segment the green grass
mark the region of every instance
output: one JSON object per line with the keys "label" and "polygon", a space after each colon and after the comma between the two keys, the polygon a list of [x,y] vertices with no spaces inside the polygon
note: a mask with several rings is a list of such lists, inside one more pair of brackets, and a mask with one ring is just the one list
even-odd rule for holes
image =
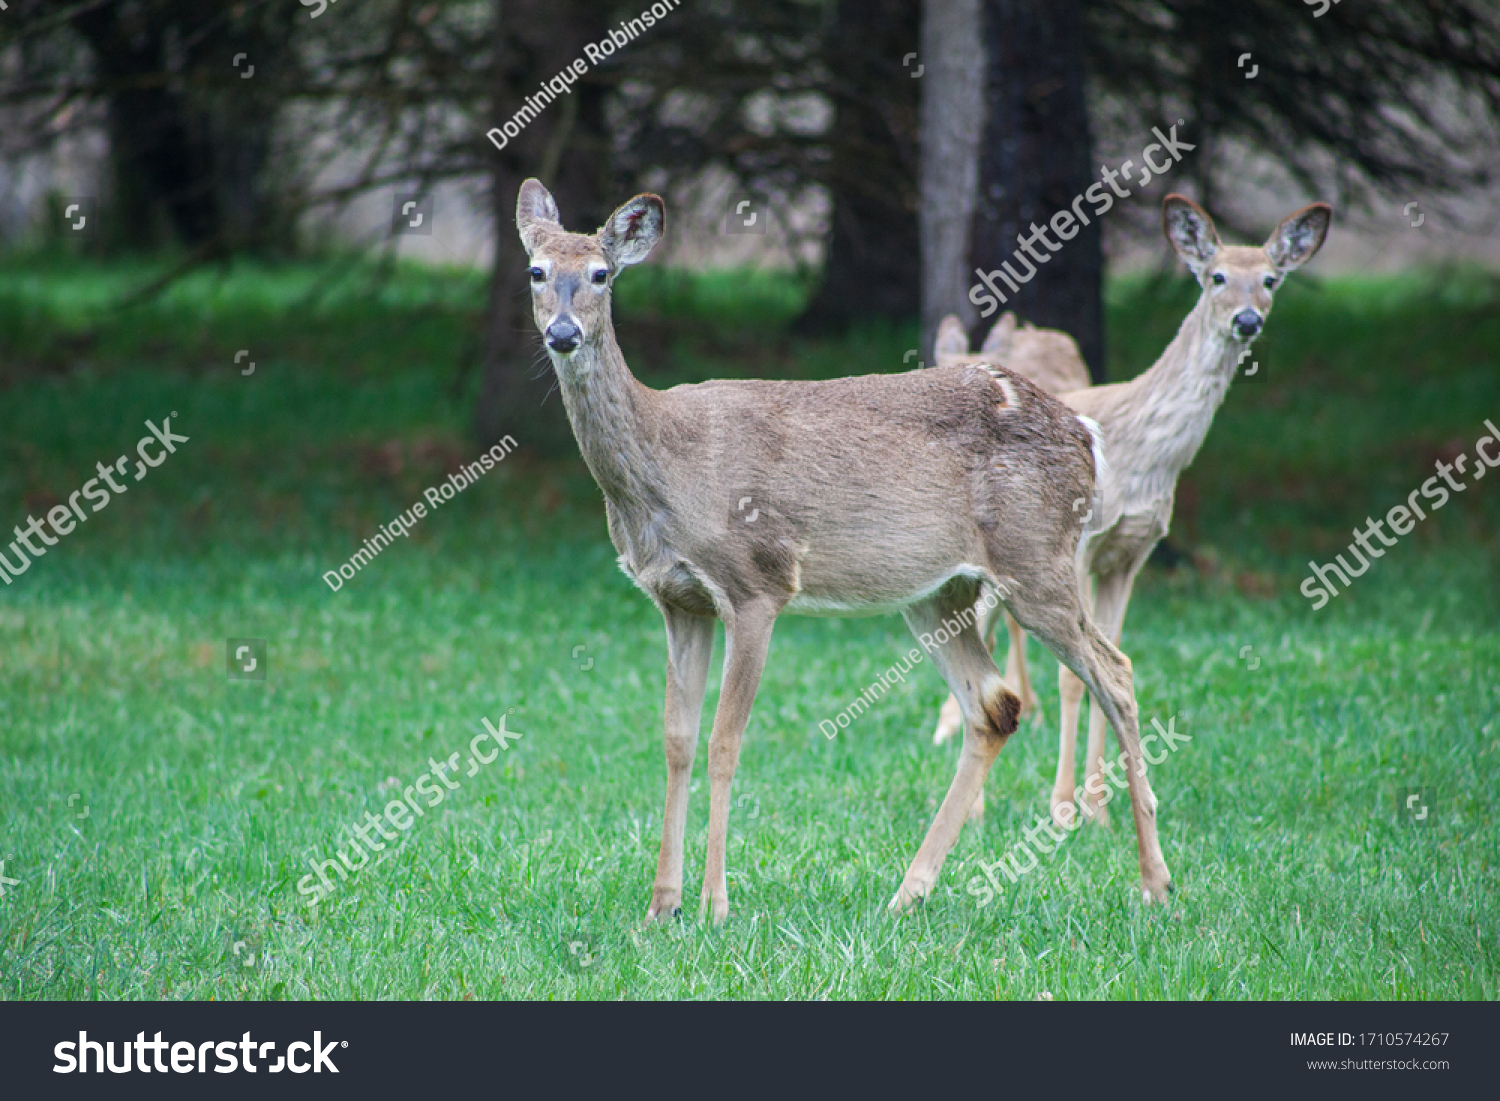
{"label": "green grass", "polygon": [[[1032,644],[1044,715],[1010,741],[990,777],[988,819],[966,827],[929,905],[898,921],[883,912],[951,779],[957,749],[928,743],[943,688],[928,667],[831,742],[817,732],[909,644],[899,620],[782,620],[743,751],[729,848],[731,923],[715,930],[694,917],[706,831],[705,747],[695,768],[683,920],[642,931],[662,822],[664,646],[659,617],[615,567],[596,492],[578,467],[514,455],[333,594],[319,578],[475,448],[464,438],[470,381],[459,372],[484,288],[467,275],[402,268],[377,296],[356,272],[317,303],[299,306],[324,270],[243,268],[191,277],[159,302],[111,314],[108,304],[155,273],[150,265],[92,268],[34,259],[0,265],[0,497],[7,526],[65,497],[169,411],[191,442],[0,592],[0,856],[12,885],[0,900],[0,998],[893,998],[1493,998],[1500,995],[1496,796],[1500,775],[1500,478],[1475,483],[1318,614],[1296,591],[1308,559],[1345,546],[1354,523],[1405,498],[1454,439],[1467,450],[1500,410],[1500,316],[1493,284],[1474,275],[1289,283],[1258,349],[1269,377],[1234,389],[1180,495],[1178,531],[1197,567],[1144,575],[1125,630],[1143,719],[1172,717],[1194,739],[1155,770],[1163,848],[1179,889],[1169,906],[1142,908],[1129,821],[1084,830],[987,907],[963,887],[1045,811],[1056,746],[1055,664]],[[820,343],[785,336],[800,291],[787,283],[653,273],[622,298],[620,327],[683,334],[643,340],[651,379],[898,370],[915,334],[893,326]],[[387,799],[508,710],[523,739],[417,822],[390,860],[362,871],[311,914],[296,890],[310,851],[330,858],[344,828]],[[1125,375],[1153,359],[1192,300],[1181,286],[1133,282],[1111,288],[1111,362]],[[269,640],[268,681],[228,683],[224,642],[234,636]],[[1396,810],[1408,784],[1436,792],[1428,825],[1412,826]],[[246,379],[230,363],[248,345],[261,367]]]}

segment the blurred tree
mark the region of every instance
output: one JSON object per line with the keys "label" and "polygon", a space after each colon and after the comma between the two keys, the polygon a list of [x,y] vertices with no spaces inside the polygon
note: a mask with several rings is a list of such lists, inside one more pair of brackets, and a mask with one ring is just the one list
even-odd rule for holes
{"label": "blurred tree", "polygon": [[[1329,199],[1346,211],[1376,198],[1420,197],[1439,207],[1443,197],[1489,186],[1495,174],[1494,143],[1500,118],[1500,9],[1490,0],[1393,0],[1377,5],[1307,0],[1300,8],[1275,0],[1244,0],[1231,6],[1209,0],[1057,0],[1045,5],[1009,0],[984,0],[979,32],[985,45],[984,127],[966,283],[972,285],[975,268],[991,272],[1016,251],[1016,236],[1065,208],[1097,179],[1094,135],[1135,150],[1152,141],[1152,128],[1183,119],[1182,138],[1198,146],[1175,167],[1172,188],[1191,190],[1232,230],[1255,233],[1234,205],[1245,157],[1259,155],[1277,164],[1312,197]],[[1068,330],[1077,338],[1096,378],[1103,378],[1102,227],[1096,221],[1047,260],[1007,303],[1031,321]],[[1155,201],[1120,204],[1110,226],[1156,232]],[[928,270],[923,278],[951,283],[953,276]]]}
{"label": "blurred tree", "polygon": [[[593,232],[624,197],[615,183],[611,143],[605,127],[604,105],[608,84],[590,71],[557,101],[550,103],[501,149],[486,139],[495,227],[495,249],[483,350],[483,374],[474,422],[481,443],[488,446],[509,432],[523,445],[544,454],[574,453],[575,445],[560,399],[546,400],[556,385],[532,317],[526,256],[515,229],[516,202],[522,181],[534,175],[542,180],[555,197],[565,226],[579,232]],[[609,7],[589,0],[496,0],[492,34],[495,38],[489,118],[491,128],[506,123],[541,84],[584,56],[583,46],[607,35]]]}
{"label": "blurred tree", "polygon": [[140,248],[160,244],[170,235],[188,246],[226,252],[265,244],[278,222],[272,215],[276,197],[263,185],[282,90],[276,81],[287,59],[295,13],[305,10],[292,0],[238,4],[226,9],[185,0],[137,0],[131,3],[73,5],[65,11],[68,23],[89,46],[92,57],[92,95],[105,102],[112,180],[110,229],[115,242]]}
{"label": "blurred tree", "polygon": [[1151,127],[1184,118],[1200,147],[1178,166],[1217,216],[1234,224],[1235,213],[1225,185],[1241,181],[1235,147],[1264,155],[1279,163],[1308,193],[1346,207],[1374,196],[1433,198],[1488,186],[1495,178],[1494,144],[1500,119],[1500,7],[1491,0],[1387,0],[1379,4],[1313,0],[1291,6],[1280,0],[1085,0],[1087,67],[1096,87],[1095,123],[1114,136],[1143,142]]}
{"label": "blurred tree", "polygon": [[[822,235],[827,261],[803,325],[828,329],[867,312],[909,317],[918,303],[916,99],[924,81],[911,78],[918,9],[914,0],[710,0],[678,8],[600,65],[500,151],[482,136],[619,19],[639,14],[643,0],[359,0],[315,13],[295,0],[247,0],[197,7],[185,0],[12,0],[0,23],[0,144],[9,156],[81,127],[102,126],[109,136],[119,226],[139,244],[170,235],[203,251],[256,246],[376,188],[430,188],[446,180],[489,182],[497,246],[476,427],[488,439],[536,408],[526,378],[534,346],[511,221],[515,191],[525,174],[546,174],[570,225],[590,227],[628,189],[687,187],[706,181],[767,195],[788,233]],[[1436,217],[1443,196],[1491,182],[1500,100],[1500,9],[1490,0],[1387,0],[1383,3],[1179,0],[979,0],[984,85],[968,251],[951,285],[971,286],[973,270],[1012,255],[1016,234],[1061,208],[1096,178],[1100,149],[1138,148],[1177,119],[1197,149],[1177,166],[1170,186],[1194,190],[1228,228],[1245,231],[1235,198],[1246,155],[1270,157],[1309,193],[1347,209],[1373,196],[1421,199]],[[1016,300],[1029,318],[1072,330],[1099,371],[1099,237],[1092,227],[1043,265]],[[1121,204],[1107,218],[1110,233],[1156,223],[1155,201]],[[794,222],[817,187],[832,201],[827,227]],[[527,426],[540,440],[552,433],[545,420]],[[1259,69],[1254,79],[1237,61],[1247,53]],[[242,52],[254,78],[232,62]]]}
{"label": "blurred tree", "polygon": [[[816,109],[829,103],[830,69],[823,59],[833,41],[831,0],[715,0],[697,7],[680,7],[599,70],[612,82],[611,129],[617,166],[625,178],[664,193],[677,192],[688,198],[703,195],[705,184],[719,183],[769,199],[771,217],[794,243],[804,231],[789,217],[791,205],[827,179],[840,127],[832,123],[832,113]],[[682,222],[669,219],[668,234],[682,232]],[[913,173],[914,160],[897,172]],[[720,218],[713,232],[723,232]]]}
{"label": "blurred tree", "polygon": [[821,57],[829,73],[822,87],[834,106],[826,173],[819,175],[833,202],[821,280],[798,324],[802,332],[845,328],[853,320],[870,317],[907,318],[918,312],[917,104],[923,60],[918,54],[918,5],[908,0],[837,0],[835,19]]}
{"label": "blurred tree", "polygon": [[982,126],[985,61],[981,31],[981,0],[951,0],[923,5],[921,39],[924,74],[921,82],[919,191],[920,199],[921,326],[918,349],[929,356],[940,320],[949,313],[957,313],[967,328],[973,325],[978,314],[967,298],[969,245],[978,186],[978,148]]}
{"label": "blurred tree", "polygon": [[[1097,382],[1103,379],[1102,226],[1094,218],[1058,251],[1050,253],[1035,241],[1035,228],[1045,228],[1055,212],[1064,211],[1095,181],[1086,94],[1085,39],[1081,33],[1083,0],[1049,0],[1044,5],[1023,0],[985,0],[980,24],[985,60],[983,92],[984,113],[966,285],[973,286],[975,268],[990,273],[1007,261],[1017,274],[1034,267],[1036,276],[1020,284],[1004,306],[1039,325],[1060,329],[1074,336]],[[1000,314],[998,302],[971,337],[974,347]],[[1030,249],[1017,247],[1025,239]]]}

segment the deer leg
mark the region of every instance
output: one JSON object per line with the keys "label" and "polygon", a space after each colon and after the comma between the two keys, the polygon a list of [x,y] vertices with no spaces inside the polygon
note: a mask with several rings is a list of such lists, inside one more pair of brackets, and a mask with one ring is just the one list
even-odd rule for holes
{"label": "deer leg", "polygon": [[663,609],[667,628],[668,654],[664,726],[668,776],[661,845],[647,922],[677,913],[681,906],[685,835],[692,765],[695,757],[708,670],[712,649],[714,620],[667,607]]}
{"label": "deer leg", "polygon": [[[1051,815],[1055,824],[1063,826],[1075,819],[1077,809],[1073,807],[1076,779],[1075,759],[1078,719],[1085,685],[1065,664],[1060,664],[1058,674],[1060,713],[1060,736],[1058,760],[1053,791],[1051,797]],[[1108,811],[1098,807],[1092,807],[1088,817],[1100,825],[1108,825]],[[1093,583],[1089,581],[1083,587],[1082,602],[1088,610],[1092,608]],[[1066,805],[1069,811],[1061,810]]]}
{"label": "deer leg", "polygon": [[[1051,797],[1051,815],[1055,824],[1062,825],[1075,814],[1073,806],[1076,778],[1076,765],[1075,758],[1078,718],[1085,684],[1064,665],[1060,664],[1058,674],[1061,720],[1059,751],[1054,786]],[[1089,816],[1099,824],[1108,825],[1108,811],[1097,808]],[[1061,810],[1065,805],[1069,811]]]}
{"label": "deer leg", "polygon": [[[1122,748],[1118,766],[1125,774],[1137,836],[1138,854],[1145,900],[1165,901],[1171,886],[1170,875],[1160,848],[1156,819],[1157,800],[1146,776],[1146,762],[1142,752],[1129,661],[1096,630],[1091,642],[1096,654],[1094,675],[1100,683],[1089,688],[1095,704],[1103,708]],[[1106,763],[1103,770],[1117,788],[1120,783],[1113,763]],[[1120,664],[1115,666],[1112,655],[1118,656]]]}
{"label": "deer leg", "polygon": [[[963,721],[963,715],[957,696],[950,693],[940,711],[938,723],[933,736],[933,745],[943,745],[961,730]],[[987,606],[981,601],[974,605],[975,616],[984,623],[982,635],[987,651],[993,652],[995,645],[995,617],[1000,614],[997,606]],[[983,817],[982,794],[981,800],[976,806],[975,817]],[[1007,671],[1006,681],[1013,686],[1016,682]],[[1025,693],[1023,693],[1022,716],[1026,713]],[[1024,683],[1025,677],[1024,664],[1019,672]],[[1008,659],[1008,671],[1014,660],[1013,654]]]}
{"label": "deer leg", "polygon": [[726,871],[728,821],[732,780],[738,763],[743,733],[758,689],[777,611],[775,607],[759,603],[736,609],[726,620],[726,649],[722,686],[709,745],[710,813],[704,880],[700,902],[700,916],[710,911],[716,924],[728,918],[727,876]]}
{"label": "deer leg", "polygon": [[[1096,698],[1091,697],[1089,729],[1086,756],[1086,775],[1083,800],[1085,818],[1092,817],[1100,824],[1108,825],[1108,811],[1100,804],[1103,764],[1106,748],[1107,715]],[[1094,618],[1100,631],[1118,648],[1122,633],[1123,622],[1133,586],[1135,571],[1129,570],[1100,577],[1095,591]]]}
{"label": "deer leg", "polygon": [[[995,622],[1002,614],[1010,622],[1010,616],[1000,604],[993,604],[987,609],[983,609],[982,602],[974,606],[975,613],[987,616],[984,620],[984,630],[980,637],[984,640],[984,650],[989,654],[995,654]],[[974,804],[969,810],[969,817],[977,822],[984,822],[984,784],[980,785],[980,793],[974,796]],[[1026,715],[1026,699],[1022,696],[1022,708],[1016,718],[1017,724]],[[959,699],[951,693],[947,698],[953,700],[955,707],[959,706]],[[1008,677],[1005,682],[1008,687],[1017,683]],[[1007,658],[1007,666],[1010,666],[1010,658]],[[1021,637],[1027,637],[1024,630]],[[1024,668],[1021,675],[1025,675]]]}
{"label": "deer leg", "polygon": [[1038,701],[1030,683],[1025,655],[1026,634],[1014,617],[1005,611],[1004,615],[1009,637],[1009,646],[1006,665],[1005,678],[1007,684],[1014,688],[1021,700],[1020,718],[1024,721],[1035,708]]}
{"label": "deer leg", "polygon": [[[957,616],[968,605],[934,598],[908,607],[903,613],[909,626],[928,651],[959,702],[963,720],[964,739],[955,777],[917,854],[888,908],[897,913],[927,896],[937,879],[944,861],[977,799],[982,799],[984,779],[1003,745],[1016,728],[1021,701],[1002,679],[972,620],[965,622]],[[949,631],[943,617],[965,624],[955,633]]]}
{"label": "deer leg", "polygon": [[[1010,606],[1022,624],[1080,679],[1113,725],[1122,750],[1121,763],[1130,795],[1137,837],[1139,863],[1146,897],[1165,900],[1171,879],[1160,849],[1156,824],[1156,799],[1148,783],[1141,748],[1130,661],[1105,636],[1083,610],[1074,581],[1070,576],[1063,585],[1061,577],[1043,593],[1020,592]],[[1113,762],[1103,769],[1115,787],[1122,786]],[[1076,828],[1076,817],[1070,806],[1063,814],[1065,828]],[[1101,796],[1101,806],[1110,800]]]}

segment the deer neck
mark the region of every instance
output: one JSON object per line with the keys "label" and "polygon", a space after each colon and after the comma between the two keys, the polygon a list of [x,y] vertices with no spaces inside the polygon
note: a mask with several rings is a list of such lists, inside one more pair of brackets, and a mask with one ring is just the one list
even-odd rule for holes
{"label": "deer neck", "polygon": [[1228,334],[1212,324],[1206,294],[1180,325],[1177,335],[1150,369],[1127,384],[1113,433],[1124,451],[1139,461],[1131,463],[1136,473],[1132,490],[1144,496],[1157,496],[1172,490],[1181,471],[1192,461],[1206,436],[1214,416],[1225,397],[1244,346],[1231,340]]}
{"label": "deer neck", "polygon": [[585,461],[607,499],[619,508],[660,499],[661,470],[650,450],[651,433],[647,424],[653,392],[638,382],[630,372],[611,327],[581,346],[567,364],[554,363],[566,412]]}

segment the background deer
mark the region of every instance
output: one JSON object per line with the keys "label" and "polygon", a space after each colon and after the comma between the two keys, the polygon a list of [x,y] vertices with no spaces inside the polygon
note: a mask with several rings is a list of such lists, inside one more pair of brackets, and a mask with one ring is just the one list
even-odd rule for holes
{"label": "background deer", "polygon": [[[1263,246],[1222,246],[1210,217],[1192,201],[1173,193],[1163,202],[1163,229],[1169,243],[1201,284],[1200,298],[1154,366],[1130,382],[1059,391],[1057,381],[1088,376],[1074,344],[1063,334],[1021,330],[1003,317],[984,345],[1010,346],[1017,352],[1004,365],[1035,380],[1102,427],[1109,464],[1099,481],[1099,500],[1080,503],[1079,522],[1093,508],[1080,560],[1092,581],[1092,611],[1099,625],[1117,646],[1135,577],[1156,544],[1167,534],[1177,479],[1197,453],[1243,356],[1263,327],[1279,282],[1319,251],[1331,222],[1331,207],[1315,203],[1285,218]],[[1061,725],[1060,752],[1051,803],[1055,821],[1073,819],[1076,728],[1084,685],[1065,669],[1060,669]],[[1104,747],[1104,714],[1091,707],[1083,815],[1107,822],[1107,810],[1097,802]],[[1007,681],[1021,685],[1023,705],[1031,702],[1021,626],[1008,616],[1011,637]],[[950,699],[941,712],[933,742],[941,744],[952,736],[965,719]],[[960,357],[956,350],[944,359],[944,333],[951,349],[964,337],[956,318],[939,331],[938,365]],[[982,790],[973,812],[983,814]]]}
{"label": "background deer", "polygon": [[[627,369],[611,325],[611,284],[623,267],[643,261],[664,231],[664,204],[648,193],[627,201],[591,236],[564,231],[552,195],[534,178],[520,188],[516,223],[528,258],[534,310],[582,455],[605,496],[608,529],[624,570],[664,614],[667,636],[665,735],[668,778],[662,840],[648,920],[680,909],[688,793],[716,617],[726,625],[723,683],[709,744],[709,834],[700,910],[727,918],[726,849],[731,784],[776,617],[783,612],[848,616],[900,610],[957,697],[965,735],[954,781],[890,905],[898,911],[929,893],[995,758],[1017,724],[1019,700],[1003,681],[969,613],[980,592],[1000,593],[1011,613],[1090,688],[1125,746],[1143,884],[1148,895],[1164,899],[1170,878],[1157,841],[1155,806],[1141,757],[1130,664],[1084,611],[1074,560],[1081,530],[1070,502],[1094,492],[1098,445],[1086,423],[1028,381],[995,367],[969,366],[813,382],[714,381],[657,392],[640,384]],[[741,510],[748,498],[757,513],[752,524]],[[944,618],[966,624],[950,632]]]}

